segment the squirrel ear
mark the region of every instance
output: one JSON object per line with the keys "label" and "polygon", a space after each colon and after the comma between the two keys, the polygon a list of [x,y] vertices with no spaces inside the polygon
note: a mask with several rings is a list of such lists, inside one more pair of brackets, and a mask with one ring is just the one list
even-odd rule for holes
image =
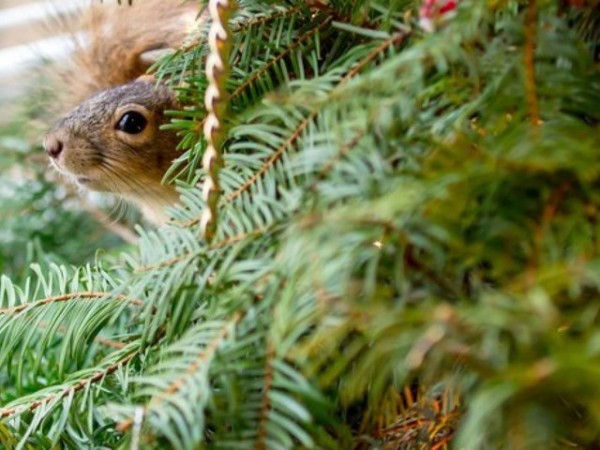
{"label": "squirrel ear", "polygon": [[150,83],[156,83],[157,80],[155,76],[151,74],[144,74],[140,76],[134,81],[138,81]]}
{"label": "squirrel ear", "polygon": [[143,64],[148,65],[152,65],[164,56],[169,55],[175,53],[175,49],[171,48],[157,48],[159,49],[154,49],[143,52],[139,55],[139,59]]}

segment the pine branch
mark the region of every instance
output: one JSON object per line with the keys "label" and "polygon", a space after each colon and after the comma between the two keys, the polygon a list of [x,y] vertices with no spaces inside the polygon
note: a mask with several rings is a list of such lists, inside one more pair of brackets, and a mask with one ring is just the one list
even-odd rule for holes
{"label": "pine branch", "polygon": [[[162,262],[138,266],[135,270],[137,272],[145,272],[174,265],[187,259],[192,259],[209,251],[219,249],[246,240],[247,238],[259,236],[266,232],[269,228],[263,227],[254,230],[250,232],[239,234],[208,245],[206,249],[202,249],[201,251],[192,253],[186,253]],[[191,226],[198,222],[196,222],[184,225],[187,226]]]}
{"label": "pine branch", "polygon": [[251,16],[249,20],[243,20],[240,22],[233,21],[232,26],[233,31],[240,34],[253,27],[258,27],[266,25],[272,21],[294,15],[305,9],[305,5],[300,4],[297,6],[280,9],[274,9],[257,17]]}
{"label": "pine branch", "polygon": [[[204,365],[215,356],[219,348],[228,337],[232,330],[241,319],[242,317],[240,313],[236,313],[230,321],[224,323],[219,333],[208,343],[191,363],[188,364],[182,375],[170,382],[164,389],[152,396],[150,400],[143,408],[143,417],[151,411],[160,409],[162,403],[167,399],[179,393],[186,385],[191,377]],[[129,430],[134,423],[134,419],[127,419],[118,425],[118,430],[124,432]]]}
{"label": "pine branch", "polygon": [[331,18],[328,17],[323,20],[316,26],[298,37],[292,44],[288,46],[281,52],[270,60],[265,63],[261,68],[256,71],[231,93],[230,100],[234,99],[247,89],[258,79],[265,73],[271,69],[283,59],[296,50],[307,41],[323,30],[326,26],[330,24]]}
{"label": "pine branch", "polygon": [[[256,183],[282,155],[284,151],[294,144],[301,135],[320,113],[319,109],[313,108],[309,115],[296,126],[292,133],[280,147],[267,159],[259,170],[239,188],[228,195],[225,201],[230,202],[234,200]],[[371,62],[392,45],[398,45],[404,38],[404,34],[399,33],[389,38],[379,46],[372,51],[347,73],[340,81],[338,86],[341,86],[362,70],[367,64]],[[326,104],[326,100],[323,100],[320,105]],[[335,93],[335,87],[332,94]]]}
{"label": "pine branch", "polygon": [[45,396],[40,400],[35,400],[24,405],[0,409],[0,419],[5,419],[16,415],[20,415],[26,412],[33,412],[38,409],[51,403],[55,403],[70,396],[79,392],[83,389],[102,381],[109,375],[115,372],[123,366],[129,363],[134,357],[138,355],[138,351],[135,351],[123,357],[105,369],[98,371],[93,375],[87,378],[75,382],[73,385],[63,389],[57,393],[52,393]]}
{"label": "pine branch", "polygon": [[75,292],[41,299],[34,302],[26,303],[10,308],[0,308],[0,315],[14,315],[18,313],[50,304],[64,302],[71,302],[80,300],[97,299],[125,301],[137,306],[141,306],[145,303],[141,300],[128,298],[127,296],[118,294],[116,295],[111,295],[106,292]]}

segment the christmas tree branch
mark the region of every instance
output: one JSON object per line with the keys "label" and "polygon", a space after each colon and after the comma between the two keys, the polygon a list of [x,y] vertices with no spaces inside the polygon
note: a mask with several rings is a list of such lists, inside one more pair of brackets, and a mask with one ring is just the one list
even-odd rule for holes
{"label": "christmas tree branch", "polygon": [[[284,143],[268,158],[257,172],[240,187],[229,195],[226,199],[226,203],[232,201],[246,191],[261,177],[266,173],[269,169],[282,155],[287,148],[294,144],[308,126],[319,114],[320,110],[315,108],[311,112],[305,119],[300,122],[292,133]],[[398,33],[389,38],[373,50],[346,74],[340,81],[336,87],[341,86],[361,71],[367,64],[371,62],[392,45],[398,45],[406,36],[402,33]]]}
{"label": "christmas tree branch", "polygon": [[270,60],[262,67],[252,74],[249,78],[244,81],[244,83],[237,88],[231,93],[230,100],[234,99],[255,82],[262,75],[284,58],[298,48],[298,47],[321,31],[331,20],[331,18],[326,18],[322,22],[299,37],[295,41],[276,56]]}
{"label": "christmas tree branch", "polygon": [[301,11],[306,6],[300,5],[281,11],[277,11],[270,14],[243,22],[237,25],[232,24],[232,31],[235,33],[240,33],[247,30],[252,27],[256,26],[260,26],[264,25],[273,20],[276,20],[287,16],[291,16]]}
{"label": "christmas tree branch", "polygon": [[124,295],[116,295],[110,296],[110,294],[106,292],[86,292],[80,292],[64,294],[46,298],[33,302],[27,303],[11,308],[0,308],[0,315],[13,315],[22,312],[22,311],[39,307],[54,303],[75,301],[87,299],[100,299],[126,301],[138,306],[142,306],[144,302],[138,299],[132,299]]}
{"label": "christmas tree branch", "polygon": [[[187,368],[182,375],[173,381],[161,392],[153,396],[149,403],[143,407],[143,416],[150,410],[160,407],[165,398],[173,395],[179,392],[188,382],[189,378],[197,372],[201,366],[207,363],[215,355],[219,348],[229,335],[232,328],[238,324],[242,317],[242,313],[235,313],[233,318],[224,324],[220,331],[203,349]],[[128,419],[118,424],[118,430],[123,432],[129,430],[134,423],[134,419]]]}
{"label": "christmas tree branch", "polygon": [[[159,263],[138,266],[135,271],[136,273],[145,272],[159,268],[171,266],[186,259],[192,259],[207,251],[218,249],[244,240],[249,237],[259,236],[272,227],[261,227],[246,233],[241,233],[237,235],[230,237],[209,245],[204,249],[198,252],[189,252]],[[198,224],[198,221],[194,222]]]}
{"label": "christmas tree branch", "polygon": [[102,380],[107,376],[118,370],[119,368],[128,363],[139,353],[139,349],[122,358],[105,369],[97,372],[93,375],[87,378],[78,381],[58,393],[50,394],[46,396],[42,399],[33,401],[26,405],[22,405],[10,408],[0,409],[0,419],[4,419],[27,412],[33,412],[48,403],[54,401],[59,401],[78,392],[87,387]]}

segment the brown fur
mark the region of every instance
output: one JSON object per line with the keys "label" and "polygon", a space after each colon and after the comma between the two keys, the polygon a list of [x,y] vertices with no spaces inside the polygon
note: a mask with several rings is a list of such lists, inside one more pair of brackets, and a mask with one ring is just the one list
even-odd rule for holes
{"label": "brown fur", "polygon": [[[70,64],[60,69],[65,95],[60,98],[59,110],[69,111],[61,117],[47,135],[44,144],[54,167],[73,182],[88,189],[114,193],[132,201],[140,206],[148,219],[157,223],[165,222],[163,207],[174,203],[177,197],[173,187],[162,184],[162,177],[176,155],[177,138],[173,133],[158,129],[167,121],[163,111],[178,107],[174,94],[164,85],[140,77],[147,71],[149,63],[139,57],[147,51],[180,47],[189,33],[190,24],[197,14],[196,1],[166,0],[137,0],[132,7],[123,2],[122,6],[104,4],[94,6],[80,18],[84,32],[88,34],[88,45],[79,42]],[[146,118],[147,124],[141,133],[130,134],[119,130],[119,124],[125,113],[138,111]],[[61,152],[53,153],[59,147]]]}
{"label": "brown fur", "polygon": [[[131,6],[124,0],[119,4],[114,0],[101,3],[96,0],[80,15],[62,25],[73,38],[75,49],[70,58],[58,72],[63,81],[65,95],[61,101],[62,106],[70,109],[95,92],[124,84],[133,80],[146,73],[150,65],[141,61],[140,56],[146,51],[164,48],[179,48],[190,32],[190,27],[198,13],[198,2],[178,0],[135,0]],[[82,32],[84,36],[74,37]]]}

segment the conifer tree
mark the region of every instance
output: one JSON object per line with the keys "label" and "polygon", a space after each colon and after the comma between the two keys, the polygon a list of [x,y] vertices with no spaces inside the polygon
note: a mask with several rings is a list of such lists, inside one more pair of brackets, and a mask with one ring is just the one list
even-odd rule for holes
{"label": "conifer tree", "polygon": [[[425,10],[425,2],[410,0],[347,0],[274,2],[239,0],[229,22],[227,71],[208,81],[204,67],[210,49],[203,40],[166,57],[154,71],[176,90],[184,108],[173,112],[170,127],[180,132],[182,153],[167,175],[181,191],[181,205],[171,211],[173,222],[159,229],[139,229],[140,243],[134,249],[84,265],[33,264],[22,282],[3,276],[0,287],[0,446],[7,449],[102,448],[141,449],[406,449],[593,448],[600,444],[600,317],[600,246],[598,241],[600,197],[600,92],[598,2],[545,0],[463,0],[446,9]],[[210,82],[226,93],[215,113],[219,126],[213,145],[222,155],[222,166],[204,167],[205,90]],[[218,184],[207,201],[201,186],[212,176]],[[199,32],[206,37],[210,21]]]}

